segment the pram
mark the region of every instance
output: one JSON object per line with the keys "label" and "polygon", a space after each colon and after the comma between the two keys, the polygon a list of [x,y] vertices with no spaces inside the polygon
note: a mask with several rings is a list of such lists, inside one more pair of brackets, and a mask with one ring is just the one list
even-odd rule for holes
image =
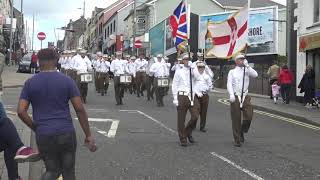
{"label": "pram", "polygon": [[313,106],[317,106],[315,107],[320,108],[320,90],[316,90],[315,93],[315,98],[313,98]]}

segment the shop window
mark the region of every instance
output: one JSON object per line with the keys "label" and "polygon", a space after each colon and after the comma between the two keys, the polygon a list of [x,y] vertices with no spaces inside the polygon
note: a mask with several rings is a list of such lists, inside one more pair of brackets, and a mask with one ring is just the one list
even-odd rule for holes
{"label": "shop window", "polygon": [[108,38],[110,34],[110,30],[108,25],[108,30],[107,32]]}
{"label": "shop window", "polygon": [[115,19],[113,23],[114,25],[114,33],[116,30],[116,23]]}
{"label": "shop window", "polygon": [[320,12],[320,1],[319,3],[320,0],[314,0],[314,23],[319,22],[319,18],[320,14],[319,16]]}

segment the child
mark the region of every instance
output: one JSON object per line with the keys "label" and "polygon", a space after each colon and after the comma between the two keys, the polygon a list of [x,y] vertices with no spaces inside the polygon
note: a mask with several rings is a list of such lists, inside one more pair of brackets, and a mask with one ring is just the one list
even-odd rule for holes
{"label": "child", "polygon": [[277,81],[276,81],[272,84],[271,88],[272,86],[272,93],[273,99],[275,104],[277,104],[277,100],[279,96],[280,92],[280,86],[279,86]]}

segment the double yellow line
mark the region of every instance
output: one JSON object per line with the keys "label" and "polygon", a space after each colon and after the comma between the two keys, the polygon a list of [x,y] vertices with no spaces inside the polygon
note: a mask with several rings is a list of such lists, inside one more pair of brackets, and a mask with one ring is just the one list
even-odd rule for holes
{"label": "double yellow line", "polygon": [[[280,120],[287,122],[304,127],[314,130],[318,131],[319,129],[320,131],[320,127],[306,123],[295,120],[291,118],[287,118],[282,116],[273,114],[266,112],[258,110],[254,110],[254,112],[258,114],[263,115]],[[229,101],[226,99],[219,99],[218,102],[219,102],[226,105],[230,105]]]}

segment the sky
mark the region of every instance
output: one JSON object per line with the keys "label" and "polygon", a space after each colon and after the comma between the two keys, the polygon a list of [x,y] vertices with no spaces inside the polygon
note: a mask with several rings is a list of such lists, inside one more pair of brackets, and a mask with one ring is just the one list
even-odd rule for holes
{"label": "sky", "polygon": [[[83,14],[83,10],[77,8],[83,8],[83,4],[84,0],[23,0],[23,11],[28,25],[29,29],[29,35],[31,40],[32,36],[32,20],[33,14],[35,15],[34,32],[34,49],[40,49],[41,42],[37,39],[38,32],[46,32],[47,38],[43,42],[43,47],[47,47],[48,42],[54,42],[56,43],[58,39],[62,40],[64,36],[64,31],[56,29],[67,25],[70,19],[75,20],[79,18]],[[93,10],[95,6],[102,8],[107,7],[118,0],[85,0],[86,4],[86,10],[85,14],[86,18],[90,17]],[[13,0],[16,8],[20,10],[21,0]],[[282,4],[286,4],[286,0],[272,0]]]}

